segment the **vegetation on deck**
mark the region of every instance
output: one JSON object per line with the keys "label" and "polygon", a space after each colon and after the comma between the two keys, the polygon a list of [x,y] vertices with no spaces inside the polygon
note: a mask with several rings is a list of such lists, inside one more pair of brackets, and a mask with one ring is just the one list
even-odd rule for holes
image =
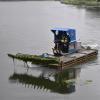
{"label": "vegetation on deck", "polygon": [[55,57],[57,56],[51,56],[45,57],[42,55],[35,55],[25,54],[21,54],[19,53],[15,55],[11,54],[9,54],[7,55],[13,59],[13,60],[16,59],[21,60],[27,64],[27,62],[32,62],[33,64],[37,64],[45,66],[47,66],[55,68],[61,68],[61,69],[65,67],[71,67],[71,66],[87,62],[88,61],[92,60],[97,58],[97,54],[98,54],[97,50],[88,50],[90,51],[85,51],[78,53],[77,53],[73,55],[65,56],[57,57],[59,56]]}
{"label": "vegetation on deck", "polygon": [[44,57],[41,55],[36,55],[22,54],[18,54],[14,55],[12,54],[8,54],[8,56],[14,59],[18,59],[23,61],[26,62],[30,61],[31,62],[35,64],[47,64],[45,65],[51,64],[55,64],[59,63],[59,59],[56,57]]}

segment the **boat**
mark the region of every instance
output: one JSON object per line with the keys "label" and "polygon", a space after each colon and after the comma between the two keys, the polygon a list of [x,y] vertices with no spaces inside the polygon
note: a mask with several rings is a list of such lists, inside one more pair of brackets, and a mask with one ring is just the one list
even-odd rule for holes
{"label": "boat", "polygon": [[8,54],[8,56],[14,59],[18,59],[23,61],[27,63],[27,62],[31,62],[33,64],[39,64],[45,66],[45,65],[50,67],[57,68],[61,68],[61,69],[66,67],[70,67],[75,65],[85,63],[96,58],[97,58],[98,50],[88,45],[87,47],[83,46],[82,45],[80,41],[77,41],[76,36],[76,30],[72,28],[52,28],[51,31],[54,35],[54,43],[55,45],[53,49],[52,47],[53,53],[53,54],[44,53],[40,55],[26,54],[19,53],[15,54]]}

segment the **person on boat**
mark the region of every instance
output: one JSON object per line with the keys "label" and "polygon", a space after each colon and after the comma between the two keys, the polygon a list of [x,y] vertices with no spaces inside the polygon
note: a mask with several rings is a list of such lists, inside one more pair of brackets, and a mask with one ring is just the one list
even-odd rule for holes
{"label": "person on boat", "polygon": [[65,32],[62,33],[62,31],[58,31],[60,32],[56,35],[55,36],[55,46],[53,50],[54,54],[61,55],[63,54],[61,53],[68,53],[69,47],[70,39],[69,35],[65,34],[67,33]]}
{"label": "person on boat", "polygon": [[62,49],[61,45],[62,47],[61,38],[62,33],[60,32],[56,35],[55,33],[55,46],[53,50],[54,54],[61,55],[61,50],[62,52],[61,47]]}
{"label": "person on boat", "polygon": [[68,53],[69,47],[70,39],[69,35],[64,34],[62,37],[61,41],[61,45],[62,47],[61,46],[63,53]]}

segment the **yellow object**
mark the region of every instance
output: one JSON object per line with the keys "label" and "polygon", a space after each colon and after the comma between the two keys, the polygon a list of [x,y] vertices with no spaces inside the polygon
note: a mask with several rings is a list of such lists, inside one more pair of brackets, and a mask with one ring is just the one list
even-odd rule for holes
{"label": "yellow object", "polygon": [[68,42],[66,37],[64,35],[61,40],[62,43],[67,43]]}

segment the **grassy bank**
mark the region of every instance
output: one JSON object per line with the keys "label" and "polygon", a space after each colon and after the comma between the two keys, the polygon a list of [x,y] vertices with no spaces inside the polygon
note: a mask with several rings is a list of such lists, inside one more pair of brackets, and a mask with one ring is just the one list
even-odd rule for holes
{"label": "grassy bank", "polygon": [[74,5],[79,5],[82,6],[80,5],[85,6],[91,6],[100,7],[100,1],[92,0],[61,0],[61,3]]}

